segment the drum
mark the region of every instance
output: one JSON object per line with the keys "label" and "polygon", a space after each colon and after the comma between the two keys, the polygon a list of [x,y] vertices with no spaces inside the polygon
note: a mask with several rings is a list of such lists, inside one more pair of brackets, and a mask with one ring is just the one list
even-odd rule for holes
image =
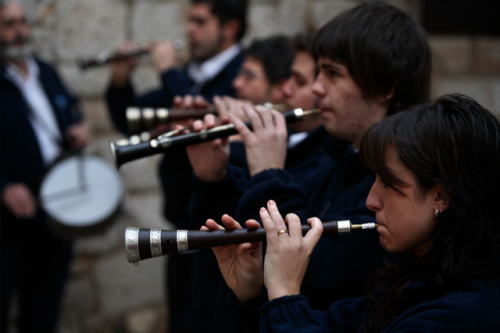
{"label": "drum", "polygon": [[50,225],[61,235],[71,238],[90,235],[101,232],[112,223],[120,208],[124,197],[124,187],[118,174],[111,164],[99,157],[83,155],[76,155],[64,159],[51,168],[44,178],[40,190],[40,203],[49,218]]}

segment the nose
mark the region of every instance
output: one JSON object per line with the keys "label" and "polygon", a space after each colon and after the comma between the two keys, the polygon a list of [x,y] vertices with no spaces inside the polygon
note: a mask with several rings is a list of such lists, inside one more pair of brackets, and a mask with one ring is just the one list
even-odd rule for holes
{"label": "nose", "polygon": [[282,89],[283,93],[284,94],[286,98],[290,98],[292,95],[293,94],[292,89],[292,79],[290,78],[291,79],[286,80],[284,84],[283,85]]}
{"label": "nose", "polygon": [[312,89],[313,93],[316,95],[321,98],[325,96],[326,96],[326,91],[321,81],[321,72],[316,78],[313,84]]}
{"label": "nose", "polygon": [[240,90],[243,84],[243,80],[241,76],[242,75],[238,75],[233,81],[232,83],[233,87],[237,90]]}
{"label": "nose", "polygon": [[377,185],[378,180],[376,180],[374,184],[372,186],[366,201],[366,207],[372,211],[377,212],[381,210],[382,208],[382,203],[380,199],[380,197],[377,190]]}

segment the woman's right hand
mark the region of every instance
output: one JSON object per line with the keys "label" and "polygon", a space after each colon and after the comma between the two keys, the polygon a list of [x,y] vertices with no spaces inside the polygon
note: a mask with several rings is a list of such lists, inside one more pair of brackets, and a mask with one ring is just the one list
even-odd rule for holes
{"label": "woman's right hand", "polygon": [[[251,299],[258,297],[262,289],[263,284],[262,269],[262,242],[256,242],[254,243],[246,243],[234,245],[229,245],[212,248],[215,254],[222,274],[227,284],[233,291],[236,295],[241,303],[243,303]],[[223,215],[222,220],[225,227],[230,230],[235,229],[242,229],[240,224],[228,215]],[[218,224],[214,220],[208,219],[205,226],[201,227],[201,230],[224,230],[225,228]],[[245,223],[248,229],[253,229],[260,228],[260,224],[254,220],[249,220]]]}

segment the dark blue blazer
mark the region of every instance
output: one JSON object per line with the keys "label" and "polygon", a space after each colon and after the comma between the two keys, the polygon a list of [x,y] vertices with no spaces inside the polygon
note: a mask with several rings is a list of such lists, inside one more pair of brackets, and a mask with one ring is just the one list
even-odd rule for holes
{"label": "dark blue blazer", "polygon": [[187,67],[181,70],[177,69],[168,70],[160,75],[161,85],[158,89],[156,89],[138,97],[130,81],[123,87],[117,87],[110,84],[106,93],[106,102],[113,122],[119,131],[130,135],[127,127],[126,112],[126,108],[131,106],[160,108],[161,107],[171,107],[174,97],[178,95],[183,96],[188,94],[193,95],[201,95],[208,101],[212,101],[213,97],[217,95],[222,96],[235,96],[235,90],[231,84],[238,74],[244,59],[244,55],[241,51],[216,77],[204,84],[199,92],[194,92],[194,82],[187,76]]}
{"label": "dark blue blazer", "polygon": [[[22,93],[15,84],[6,77],[6,70],[2,65],[0,84],[0,194],[9,183],[25,183],[36,197],[38,195],[39,187],[48,167],[44,163],[36,135],[29,119],[31,110]],[[63,149],[70,148],[64,134],[69,126],[82,120],[78,103],[74,96],[67,90],[54,68],[45,62],[35,59],[40,69],[39,79],[53,109],[63,141],[62,143]],[[7,224],[17,223],[14,217],[6,207],[1,205],[2,223],[2,238],[6,232]]]}
{"label": "dark blue blazer", "polygon": [[[20,182],[27,184],[34,194],[37,194],[41,180],[46,170],[37,139],[29,118],[31,111],[22,93],[14,83],[7,79],[5,67],[1,67],[0,100],[0,156],[1,160],[0,181],[0,191],[9,183]],[[46,63],[35,59],[40,69],[39,79],[54,111],[62,139],[66,130],[71,125],[82,120],[77,100],[66,88],[54,68]],[[62,147],[69,147],[65,140]]]}

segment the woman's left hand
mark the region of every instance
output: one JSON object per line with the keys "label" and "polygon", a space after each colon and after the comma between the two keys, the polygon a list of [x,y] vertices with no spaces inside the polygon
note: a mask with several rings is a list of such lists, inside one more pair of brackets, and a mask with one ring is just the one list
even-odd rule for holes
{"label": "woman's left hand", "polygon": [[[264,263],[264,282],[268,291],[269,300],[287,295],[292,295],[299,294],[302,281],[305,274],[310,256],[320,237],[323,231],[323,226],[321,222],[318,218],[311,218],[307,221],[312,227],[303,238],[300,220],[296,214],[288,214],[284,221],[278,210],[275,201],[268,201],[267,210],[261,207],[260,214],[266,232],[267,244],[267,248]],[[287,230],[285,220],[288,225],[288,232],[282,232]]]}

